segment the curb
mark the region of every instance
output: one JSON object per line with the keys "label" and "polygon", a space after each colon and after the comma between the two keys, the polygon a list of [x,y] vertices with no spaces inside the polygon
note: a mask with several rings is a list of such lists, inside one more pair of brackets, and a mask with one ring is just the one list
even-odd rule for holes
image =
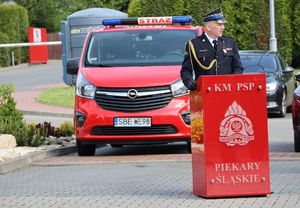
{"label": "curb", "polygon": [[28,115],[43,116],[59,117],[69,118],[73,118],[73,114],[56,113],[48,112],[44,112],[32,111],[20,110],[23,114],[24,115]]}
{"label": "curb", "polygon": [[22,157],[15,158],[11,160],[0,163],[0,175],[3,175],[8,173],[19,169],[24,168],[32,164],[33,162],[44,159],[44,158],[52,156],[59,156],[64,155],[75,152],[77,151],[77,147],[75,145],[69,146],[61,147],[44,151],[38,152],[29,153],[29,154]]}

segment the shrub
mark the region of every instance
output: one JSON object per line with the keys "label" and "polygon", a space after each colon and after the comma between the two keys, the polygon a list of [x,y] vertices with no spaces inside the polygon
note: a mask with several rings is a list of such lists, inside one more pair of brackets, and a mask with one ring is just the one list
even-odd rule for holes
{"label": "shrub", "polygon": [[40,133],[43,137],[50,137],[48,136],[60,137],[60,130],[51,125],[51,122],[44,121],[43,123],[40,123],[36,125],[36,129],[38,129]]}
{"label": "shrub", "polygon": [[[5,66],[9,66],[10,64],[10,60],[9,49],[7,48],[0,48],[0,67]],[[1,32],[0,33],[0,44],[4,44],[9,42],[9,39],[7,35]]]}
{"label": "shrub", "polygon": [[0,134],[11,134],[15,136],[17,143],[17,145],[22,146],[27,144],[26,140],[24,140],[24,135],[26,135],[26,125],[24,121],[23,120],[23,114],[19,111],[16,108],[16,103],[12,96],[10,95],[13,93],[14,89],[13,85],[2,84],[1,86],[0,84]]}
{"label": "shrub", "polygon": [[73,123],[69,121],[66,121],[62,123],[59,127],[61,136],[72,136],[74,133],[74,128]]}
{"label": "shrub", "polygon": [[[19,5],[0,5],[0,23],[1,33],[6,34],[7,38],[4,37],[2,41],[4,43],[18,43],[27,42],[27,29],[29,25],[28,21],[28,17],[27,10],[23,7]],[[23,48],[18,47],[14,48],[5,49],[9,54],[14,51],[15,61],[17,63],[21,63],[21,61],[26,61],[27,59],[27,48]],[[9,65],[10,62],[11,64],[11,59],[9,55],[8,59],[8,63],[5,59],[8,57],[4,57],[0,56],[0,59],[3,65],[0,66],[5,66]]]}
{"label": "shrub", "polygon": [[27,145],[30,146],[36,147],[41,145],[44,141],[45,140],[45,136],[42,135],[40,131],[40,129],[38,129],[36,124],[35,123],[31,123],[27,125],[26,132],[26,137]]}
{"label": "shrub", "polygon": [[11,84],[2,84],[0,87],[0,134],[12,134],[16,138],[17,146],[31,146],[35,147],[39,146],[44,142],[47,137],[52,136],[56,137],[67,136],[71,136],[74,132],[74,128],[71,122],[65,122],[61,124],[59,128],[57,128],[51,125],[51,122],[46,122],[35,124],[36,123],[31,123],[27,125],[23,119],[23,114],[16,109],[16,103],[12,96],[14,88]]}

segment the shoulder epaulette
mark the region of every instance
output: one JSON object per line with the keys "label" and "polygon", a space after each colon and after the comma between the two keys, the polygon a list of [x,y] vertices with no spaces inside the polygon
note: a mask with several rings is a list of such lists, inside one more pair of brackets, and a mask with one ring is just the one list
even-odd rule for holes
{"label": "shoulder epaulette", "polygon": [[195,37],[195,38],[190,39],[187,41],[193,41],[193,42],[199,37]]}

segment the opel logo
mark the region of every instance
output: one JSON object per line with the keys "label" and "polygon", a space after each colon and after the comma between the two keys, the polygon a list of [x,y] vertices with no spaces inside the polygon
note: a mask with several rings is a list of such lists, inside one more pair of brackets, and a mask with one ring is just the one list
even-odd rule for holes
{"label": "opel logo", "polygon": [[138,95],[138,94],[137,90],[133,89],[130,89],[127,94],[130,99],[135,99]]}

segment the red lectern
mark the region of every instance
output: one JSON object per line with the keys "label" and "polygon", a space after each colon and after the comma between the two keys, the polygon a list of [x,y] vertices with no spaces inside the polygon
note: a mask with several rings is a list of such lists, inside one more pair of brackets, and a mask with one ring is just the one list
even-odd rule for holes
{"label": "red lectern", "polygon": [[191,97],[191,124],[192,146],[193,191],[195,195],[202,196],[207,198],[214,197],[265,195],[270,193],[269,155],[268,146],[267,115],[266,102],[266,76],[263,74],[251,74],[247,75],[236,75],[202,76],[197,81],[197,90],[190,93]]}

